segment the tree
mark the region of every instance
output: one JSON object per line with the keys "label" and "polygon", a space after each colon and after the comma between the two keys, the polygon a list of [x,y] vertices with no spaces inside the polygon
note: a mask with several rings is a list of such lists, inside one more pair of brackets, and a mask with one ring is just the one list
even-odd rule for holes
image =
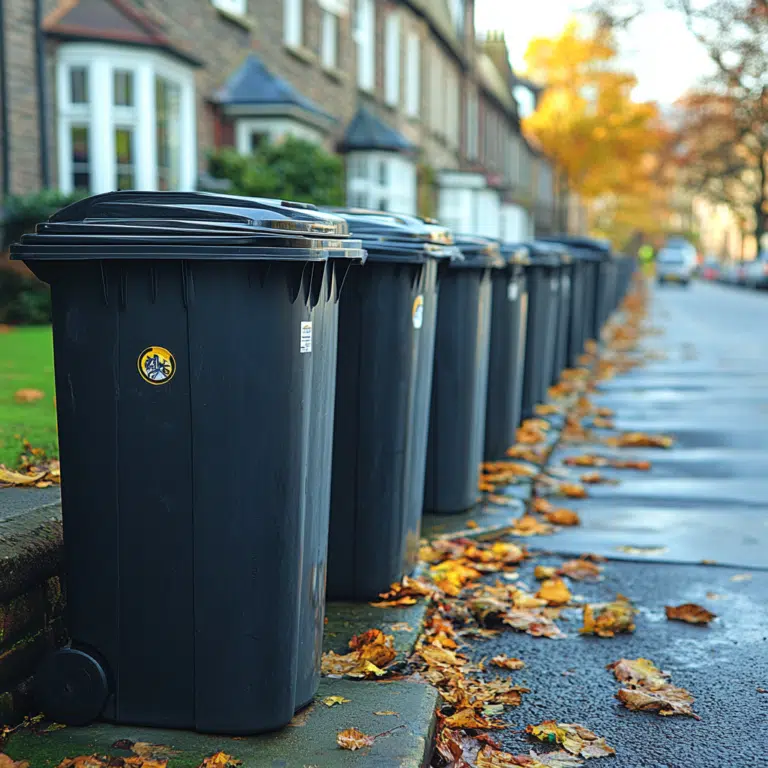
{"label": "tree", "polygon": [[[700,86],[681,100],[681,138],[685,148],[684,157],[688,183],[715,202],[726,202],[738,217],[748,221],[758,245],[768,230],[768,0],[664,0],[667,7],[680,13],[690,31],[703,47],[715,66],[715,74],[703,80]],[[645,8],[645,0],[595,0],[592,9],[606,28],[623,26]]]}
{"label": "tree", "polygon": [[[526,54],[529,77],[547,86],[538,108],[523,124],[554,162],[565,182],[591,204],[602,233],[628,239],[636,225],[654,229],[660,226],[656,209],[664,200],[663,175],[656,157],[665,140],[661,118],[655,103],[633,101],[632,94],[637,78],[617,68],[617,53],[610,29],[599,26],[593,34],[584,33],[576,22],[571,22],[558,38],[532,40]],[[618,225],[613,232],[611,221]]]}
{"label": "tree", "polygon": [[343,164],[340,158],[309,141],[289,136],[279,142],[263,141],[252,155],[241,155],[231,148],[218,150],[209,156],[210,174],[216,178],[229,179],[232,185],[232,192],[238,195],[276,198],[319,205],[340,205],[344,204]]}

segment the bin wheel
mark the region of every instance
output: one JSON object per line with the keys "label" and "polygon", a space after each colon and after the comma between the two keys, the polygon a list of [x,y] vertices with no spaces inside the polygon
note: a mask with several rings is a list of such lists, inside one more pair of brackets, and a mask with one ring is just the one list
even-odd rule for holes
{"label": "bin wheel", "polygon": [[88,724],[100,715],[105,705],[109,692],[109,688],[106,675],[102,665],[91,656],[83,651],[72,648],[62,648],[49,655],[42,663],[35,677],[34,684],[34,692],[38,704],[45,715],[56,722],[72,726],[76,726]]}

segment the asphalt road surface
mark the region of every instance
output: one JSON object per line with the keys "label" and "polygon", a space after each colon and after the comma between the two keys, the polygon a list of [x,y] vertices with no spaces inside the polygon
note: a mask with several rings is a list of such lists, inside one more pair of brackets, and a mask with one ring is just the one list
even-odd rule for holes
{"label": "asphalt road surface", "polygon": [[[674,286],[655,289],[650,321],[664,333],[647,339],[644,345],[667,356],[606,383],[596,402],[615,409],[617,429],[670,433],[677,441],[673,449],[625,451],[621,455],[652,460],[651,472],[619,471],[620,485],[594,487],[588,499],[564,504],[580,513],[583,525],[526,543],[552,552],[521,568],[522,581],[535,590],[532,565],[561,563],[564,556],[593,552],[606,556],[605,579],[598,584],[572,583],[572,591],[592,602],[611,601],[619,592],[631,598],[639,610],[635,633],[607,639],[579,636],[580,610],[565,612],[566,640],[551,640],[505,631],[494,638],[473,643],[469,655],[475,660],[501,653],[522,658],[528,666],[520,672],[499,672],[532,689],[519,708],[508,710],[505,719],[515,728],[498,732],[503,747],[516,755],[536,746],[523,734],[525,725],[549,719],[582,724],[605,738],[618,754],[589,765],[624,768],[749,768],[768,765],[768,308],[768,295],[718,285],[696,284],[687,289]],[[605,665],[621,658],[649,658],[696,698],[693,707],[702,720],[629,711],[613,698],[619,686]],[[664,606],[695,602],[719,615],[710,626],[697,626],[666,620]],[[585,451],[584,447],[562,446],[555,457]]]}

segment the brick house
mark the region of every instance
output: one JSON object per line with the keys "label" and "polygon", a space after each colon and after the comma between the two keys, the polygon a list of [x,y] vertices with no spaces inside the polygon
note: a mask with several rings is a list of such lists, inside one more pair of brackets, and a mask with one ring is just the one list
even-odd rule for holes
{"label": "brick house", "polygon": [[246,154],[264,135],[276,141],[288,133],[304,137],[347,155],[347,198],[352,205],[436,214],[458,229],[517,240],[534,234],[536,216],[554,226],[558,201],[547,175],[549,163],[524,140],[503,37],[477,44],[474,27],[474,0],[0,0],[0,191],[5,195],[31,192],[44,187],[83,188],[95,193],[122,188],[195,189],[206,171],[206,154],[213,147],[232,146]]}

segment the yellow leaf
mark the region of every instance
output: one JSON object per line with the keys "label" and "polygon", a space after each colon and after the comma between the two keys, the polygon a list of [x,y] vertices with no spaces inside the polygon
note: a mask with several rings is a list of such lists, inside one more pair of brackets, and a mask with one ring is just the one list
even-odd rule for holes
{"label": "yellow leaf", "polygon": [[230,768],[230,767],[242,765],[242,761],[239,760],[226,753],[219,751],[210,756],[205,758],[199,768]]}
{"label": "yellow leaf", "polygon": [[561,575],[566,576],[574,580],[580,581],[585,580],[596,580],[601,579],[602,567],[586,559],[581,558],[564,562],[557,571]]}
{"label": "yellow leaf", "polygon": [[503,655],[499,655],[492,658],[491,663],[496,666],[506,669],[515,671],[525,668],[525,662],[520,659]]}
{"label": "yellow leaf", "polygon": [[353,751],[372,745],[376,737],[368,736],[356,728],[350,728],[344,730],[337,734],[336,740],[338,746],[342,749]]}
{"label": "yellow leaf", "polygon": [[615,602],[604,604],[586,604],[583,609],[583,626],[579,631],[583,634],[594,634],[604,638],[614,637],[618,633],[632,633],[635,628],[633,617],[637,611],[626,597],[618,595]]}
{"label": "yellow leaf", "polygon": [[0,753],[0,768],[29,768],[29,762],[25,761],[15,761],[4,753]]}
{"label": "yellow leaf", "polygon": [[492,729],[505,727],[504,725],[480,716],[473,708],[467,707],[444,719],[444,727],[455,728]]}
{"label": "yellow leaf", "polygon": [[17,472],[9,470],[0,465],[0,485],[23,486],[30,486],[35,484],[44,478],[47,473],[45,471],[27,475]]}
{"label": "yellow leaf", "polygon": [[544,514],[545,517],[548,522],[556,525],[569,526],[577,526],[581,524],[579,515],[574,511],[564,508],[558,508]]}
{"label": "yellow leaf", "polygon": [[537,725],[528,725],[525,732],[546,743],[556,743],[562,745],[568,753],[586,758],[604,757],[615,754],[615,750],[606,743],[604,738],[598,736],[587,728],[578,724],[566,723],[558,723],[552,719]]}
{"label": "yellow leaf", "polygon": [[555,567],[549,566],[537,565],[534,569],[534,577],[538,580],[547,580],[556,576],[557,570]]}
{"label": "yellow leaf", "polygon": [[549,605],[557,606],[567,604],[571,599],[572,595],[564,581],[559,578],[545,580],[536,595],[539,598],[547,601]]}
{"label": "yellow leaf", "polygon": [[399,713],[394,711],[378,711],[373,713],[374,715],[379,716],[399,716]]}
{"label": "yellow leaf", "polygon": [[343,697],[339,695],[331,695],[333,696],[328,696],[322,699],[322,702],[329,708],[335,705],[338,705],[351,702],[350,700]]}

